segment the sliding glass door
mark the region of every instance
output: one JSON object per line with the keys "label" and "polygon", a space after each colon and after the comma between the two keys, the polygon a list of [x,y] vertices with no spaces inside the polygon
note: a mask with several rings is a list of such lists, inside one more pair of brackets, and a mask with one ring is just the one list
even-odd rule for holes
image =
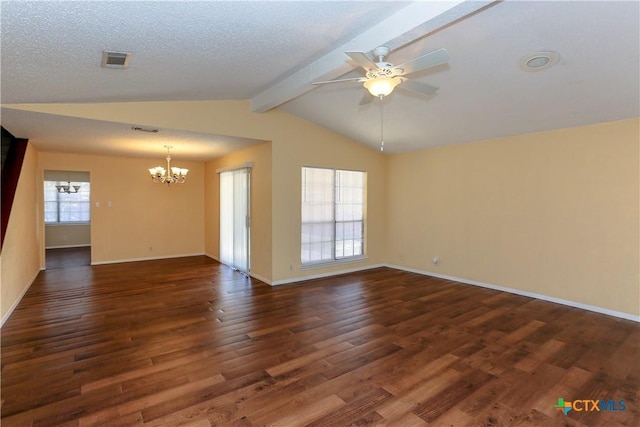
{"label": "sliding glass door", "polygon": [[250,213],[250,168],[241,168],[236,170],[220,172],[220,261],[248,275],[250,267]]}

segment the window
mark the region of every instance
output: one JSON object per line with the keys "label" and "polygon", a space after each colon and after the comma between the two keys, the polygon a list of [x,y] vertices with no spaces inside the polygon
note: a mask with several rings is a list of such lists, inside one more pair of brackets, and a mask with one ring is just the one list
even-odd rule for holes
{"label": "window", "polygon": [[321,263],[363,256],[364,252],[364,218],[365,172],[302,167],[302,222],[301,245],[301,261],[303,265],[317,263]]}
{"label": "window", "polygon": [[46,224],[67,223],[85,223],[90,221],[90,182],[78,182],[72,184],[74,185],[81,185],[77,193],[59,193],[55,186],[59,184],[67,184],[67,182],[55,181],[44,181],[44,215]]}

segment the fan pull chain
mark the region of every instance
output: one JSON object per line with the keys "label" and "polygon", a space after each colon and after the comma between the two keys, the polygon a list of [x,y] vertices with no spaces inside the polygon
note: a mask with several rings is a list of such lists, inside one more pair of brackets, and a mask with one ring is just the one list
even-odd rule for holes
{"label": "fan pull chain", "polygon": [[383,108],[383,103],[381,98],[380,105],[381,121],[380,119],[381,124],[380,128],[381,142],[380,151],[383,152],[384,150],[384,142],[383,125],[384,121]]}

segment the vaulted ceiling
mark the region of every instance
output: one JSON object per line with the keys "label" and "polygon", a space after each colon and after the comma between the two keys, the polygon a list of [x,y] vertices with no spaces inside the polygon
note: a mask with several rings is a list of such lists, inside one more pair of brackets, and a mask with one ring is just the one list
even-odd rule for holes
{"label": "vaulted ceiling", "polygon": [[[640,2],[633,1],[501,1],[402,2],[394,1],[203,1],[181,2],[149,1],[0,1],[1,22],[1,81],[2,125],[18,137],[28,138],[41,149],[138,155],[113,142],[116,138],[151,138],[147,134],[131,132],[131,124],[93,121],[28,111],[15,105],[33,103],[80,103],[248,99],[257,114],[276,107],[377,149],[380,143],[382,116],[386,153],[390,153],[637,117],[640,113]],[[357,81],[315,86],[314,81],[363,76],[363,70],[343,52],[361,51],[372,57],[371,51],[378,46],[388,46],[392,51],[386,60],[396,65],[443,47],[450,55],[450,62],[410,75],[416,81],[440,88],[429,97],[397,90],[383,100],[360,105],[365,89]],[[191,158],[207,159],[259,142],[228,136],[192,133],[184,129],[164,129],[173,139],[191,147]],[[519,60],[537,51],[558,52],[559,60],[552,68],[534,72],[521,69]],[[101,68],[102,52],[106,50],[132,52],[127,70]]]}

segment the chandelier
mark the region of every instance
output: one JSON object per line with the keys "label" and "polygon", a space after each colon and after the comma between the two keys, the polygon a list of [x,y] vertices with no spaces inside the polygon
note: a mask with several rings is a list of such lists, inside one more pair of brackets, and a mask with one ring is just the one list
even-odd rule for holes
{"label": "chandelier", "polygon": [[163,166],[158,166],[149,169],[152,181],[156,183],[164,183],[168,185],[179,183],[184,183],[186,180],[188,169],[175,167],[170,166],[171,157],[169,152],[172,146],[164,146],[167,150],[167,154],[166,158],[167,164],[166,170]]}
{"label": "chandelier", "polygon": [[70,180],[66,185],[64,184],[60,184],[56,185],[56,190],[57,188],[58,193],[64,193],[71,194],[78,193],[79,190],[81,186],[79,185],[71,185]]}

